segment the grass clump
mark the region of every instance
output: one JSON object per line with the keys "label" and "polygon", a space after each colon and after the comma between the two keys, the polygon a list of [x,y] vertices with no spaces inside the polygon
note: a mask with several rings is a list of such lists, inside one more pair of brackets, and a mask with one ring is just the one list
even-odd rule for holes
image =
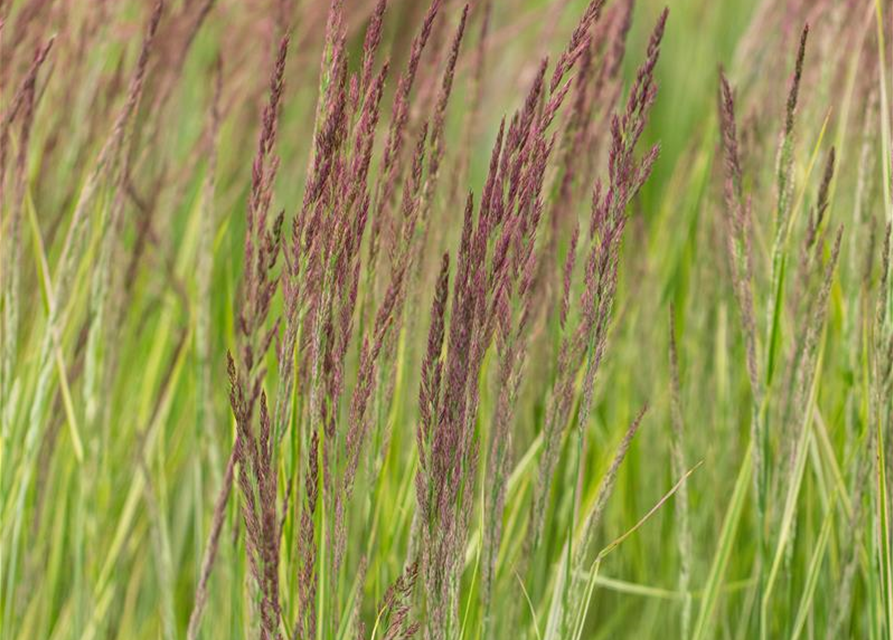
{"label": "grass clump", "polygon": [[890,235],[889,8],[871,0],[744,4],[687,0],[669,10],[650,0],[484,1],[235,2],[231,0],[70,3],[20,0],[0,2],[0,250],[0,638],[498,639],[817,637],[882,639],[893,635],[893,570],[889,516],[893,350]]}

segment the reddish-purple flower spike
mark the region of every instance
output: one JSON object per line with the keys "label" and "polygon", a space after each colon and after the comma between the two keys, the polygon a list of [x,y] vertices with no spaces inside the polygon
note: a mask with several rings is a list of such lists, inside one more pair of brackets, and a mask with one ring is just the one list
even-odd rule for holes
{"label": "reddish-purple flower spike", "polygon": [[[270,203],[272,186],[278,163],[270,158],[276,138],[278,118],[283,88],[283,79],[290,35],[286,34],[281,40],[270,82],[270,95],[262,115],[262,127],[252,169],[252,181],[247,213],[244,266],[243,277],[247,302],[241,312],[243,331],[246,335],[254,332],[257,319],[257,296],[266,281],[265,266],[270,260],[261,246],[267,232],[267,213]],[[251,368],[251,363],[246,362],[247,367]]]}
{"label": "reddish-purple flower spike", "polygon": [[264,605],[261,614],[263,627],[262,638],[273,640],[280,638],[279,627],[280,612],[279,597],[279,529],[276,504],[277,481],[276,470],[273,466],[273,443],[271,437],[271,419],[267,408],[266,395],[261,393],[260,438],[261,465],[256,473],[257,481],[260,487],[262,527],[262,545],[259,552],[262,559],[264,573],[263,578]]}
{"label": "reddish-purple flower spike", "polygon": [[390,208],[398,180],[401,167],[399,160],[403,147],[405,132],[409,117],[409,96],[412,90],[421,57],[430,36],[433,25],[443,0],[432,0],[424,19],[421,29],[412,42],[409,61],[406,69],[399,79],[387,137],[384,144],[382,160],[379,169],[379,177],[376,188],[374,214],[369,251],[369,270],[374,273],[378,256],[380,235]]}
{"label": "reddish-purple flower spike", "polygon": [[38,73],[49,54],[55,41],[55,35],[49,38],[45,44],[37,49],[31,65],[20,85],[16,91],[0,122],[0,192],[4,188],[5,180],[6,157],[8,150],[8,140],[9,128],[25,102],[27,93],[33,90],[36,83]]}
{"label": "reddish-purple flower spike", "polygon": [[443,0],[432,0],[424,18],[422,28],[419,34],[413,40],[411,47],[410,57],[407,70],[407,76],[410,86],[414,81],[423,51],[431,34],[435,19],[443,3]]}
{"label": "reddish-purple flower spike", "polygon": [[742,196],[742,172],[740,163],[733,93],[724,72],[720,67],[720,111],[721,131],[725,152],[724,159],[726,167],[726,173],[729,178],[732,189],[731,195],[739,201]]}
{"label": "reddish-purple flower spike", "polygon": [[786,107],[786,113],[784,135],[787,138],[793,132],[800,86],[802,78],[805,55],[805,51],[809,33],[809,24],[807,23],[804,27],[801,33],[795,67],[790,83],[790,87]]}
{"label": "reddish-purple flower spike", "polygon": [[[433,470],[434,486],[443,489],[449,489],[444,485],[459,480],[452,477],[453,470],[460,459],[461,436],[465,414],[468,372],[468,355],[471,351],[471,322],[473,318],[470,312],[470,304],[467,303],[461,307],[462,315],[451,315],[463,325],[455,331],[451,326],[451,338],[455,335],[457,340],[450,343],[447,359],[447,374],[438,424],[433,436],[431,460]],[[452,504],[452,500],[447,497],[447,490],[436,492],[440,497],[438,508],[442,511],[447,508],[444,504]]]}
{"label": "reddish-purple flower spike", "polygon": [[626,46],[626,37],[632,24],[632,12],[634,0],[627,0],[622,4],[617,6],[617,10],[621,12],[618,19],[618,26],[610,49],[604,62],[604,69],[608,78],[613,78],[619,73]]}
{"label": "reddish-purple flower spike", "polygon": [[383,173],[390,184],[391,177],[387,174],[391,172],[402,149],[404,130],[406,126],[409,114],[409,95],[412,89],[421,57],[430,35],[434,22],[443,0],[432,0],[423,22],[422,28],[413,40],[409,60],[406,71],[400,77],[394,103],[394,107],[390,129],[385,146],[383,162]]}
{"label": "reddish-purple flower spike", "polygon": [[816,240],[820,228],[829,204],[829,199],[830,185],[833,179],[835,168],[835,148],[832,147],[829,153],[819,190],[814,215],[810,217],[807,228],[806,243],[806,247],[811,247]]}
{"label": "reddish-purple flower spike", "polygon": [[271,75],[268,102],[264,109],[262,117],[262,128],[258,141],[258,147],[252,170],[252,198],[249,212],[254,214],[259,203],[265,172],[265,164],[275,142],[280,104],[284,83],[283,76],[290,37],[287,33],[280,41],[273,71]]}
{"label": "reddish-purple flower spike", "polygon": [[375,131],[378,124],[380,113],[380,104],[382,97],[384,84],[389,68],[389,61],[385,61],[368,90],[356,129],[351,179],[353,189],[358,190],[366,184],[371,158]]}
{"label": "reddish-purple flower spike", "polygon": [[[319,96],[316,111],[315,129],[316,137],[309,171],[308,186],[305,191],[302,215],[307,212],[324,187],[335,162],[334,153],[339,146],[344,129],[343,121],[348,110],[346,35],[343,12],[343,0],[331,0],[326,26],[325,45],[321,61],[320,77],[322,85],[326,87],[325,93]],[[356,87],[356,98],[359,99],[359,88]]]}
{"label": "reddish-purple flower spike", "polygon": [[420,627],[418,622],[409,622],[409,617],[411,610],[411,597],[415,587],[419,567],[417,562],[413,562],[405,571],[387,590],[378,609],[387,625],[384,634],[384,640],[405,640],[413,637]]}
{"label": "reddish-purple flower spike", "polygon": [[552,93],[543,111],[542,119],[541,129],[545,130],[550,126],[561,107],[566,97],[574,83],[573,78],[569,78],[554,91]]}
{"label": "reddish-purple flower spike", "polygon": [[366,222],[369,204],[368,194],[364,194],[364,198],[358,209],[356,218],[351,228],[347,231],[343,248],[339,257],[339,265],[336,270],[338,280],[346,280],[345,284],[338,284],[341,291],[341,303],[339,329],[337,337],[338,343],[338,352],[335,358],[338,368],[342,368],[350,340],[353,326],[353,316],[356,305],[359,284],[360,260],[359,248]]}
{"label": "reddish-purple flower spike", "polygon": [[449,353],[447,385],[444,401],[441,410],[440,422],[450,422],[458,410],[457,403],[464,389],[464,376],[467,372],[457,354],[466,354],[470,337],[473,307],[470,288],[470,278],[472,271],[472,254],[473,214],[474,208],[473,195],[469,193],[466,204],[462,236],[460,245],[457,275],[454,282],[449,344]]}
{"label": "reddish-purple flower spike", "polygon": [[439,412],[442,370],[443,365],[441,356],[445,330],[445,314],[448,295],[449,265],[449,253],[444,253],[432,305],[426,357],[423,362],[419,393],[420,421],[416,432],[419,461],[419,470],[416,481],[418,501],[423,520],[427,521],[430,517],[429,510],[430,506],[427,501],[430,467],[428,456],[432,435]]}
{"label": "reddish-purple flower spike", "polygon": [[656,95],[656,84],[652,77],[659,53],[659,48],[667,17],[667,10],[664,10],[652,34],[645,63],[641,66],[632,87],[625,111],[621,117],[614,116],[611,123],[612,139],[609,156],[609,187],[601,207],[604,212],[594,212],[596,221],[600,216],[606,215],[610,223],[620,216],[628,203],[647,178],[658,153],[657,145],[650,150],[636,168],[633,151],[643,131],[647,117]]}
{"label": "reddish-purple flower spike", "polygon": [[[743,179],[739,153],[733,94],[725,74],[720,68],[720,126],[725,157],[724,161],[726,172],[724,187],[726,210],[726,241],[730,262],[733,289],[741,318],[746,346],[746,358],[748,375],[753,393],[757,398],[762,394],[757,357],[757,349],[752,286],[752,263],[749,234],[750,202],[744,198]],[[751,429],[756,428],[755,422]],[[753,437],[759,437],[754,432]]]}
{"label": "reddish-purple flower spike", "polygon": [[[547,141],[543,132],[563,99],[560,91],[545,116],[539,115],[544,87],[545,64],[543,64],[521,109],[511,121],[503,152],[501,131],[491,158],[491,167],[483,193],[481,211],[476,229],[472,221],[473,206],[470,199],[466,210],[454,296],[443,403],[438,413],[438,425],[430,455],[433,499],[432,509],[438,521],[436,530],[449,547],[433,559],[434,575],[446,569],[443,563],[452,563],[451,548],[463,540],[468,508],[457,509],[455,500],[460,493],[462,468],[473,469],[477,461],[473,427],[478,401],[474,381],[494,330],[498,326],[500,344],[508,348],[511,318],[510,299],[515,291],[529,291],[535,262],[532,249],[542,209],[540,196],[546,165],[555,137]],[[444,602],[437,600],[435,587],[431,592],[433,616],[443,616]],[[492,261],[488,260],[488,246],[495,239]],[[418,482],[419,496],[426,496],[425,485]],[[523,309],[518,328],[524,328]],[[473,492],[467,482],[463,493]],[[433,578],[431,573],[426,573],[426,583]],[[499,236],[492,237],[501,226]],[[502,376],[508,386],[509,377]]]}
{"label": "reddish-purple flower spike", "polygon": [[[513,119],[500,167],[500,173],[495,183],[496,187],[490,200],[490,206],[495,223],[501,223],[506,215],[511,215],[515,209],[522,220],[520,230],[525,238],[531,224],[526,219],[530,211],[536,212],[536,223],[541,210],[534,206],[542,187],[542,179],[557,133],[552,134],[547,143],[544,134],[566,95],[569,84],[553,95],[549,102],[540,112],[540,116],[535,118],[535,110],[542,97],[542,72],[536,78],[526,101],[524,109]],[[502,185],[508,180],[508,191],[503,201]],[[545,71],[545,62],[540,71]]]}
{"label": "reddish-purple flower spike", "polygon": [[462,142],[459,146],[459,152],[449,194],[451,202],[457,202],[461,187],[467,177],[475,138],[479,128],[479,120],[484,91],[484,78],[487,67],[487,53],[492,13],[493,0],[485,0],[482,4],[474,6],[474,11],[482,13],[476,45],[471,63],[472,72],[467,93],[470,97],[464,118],[463,131],[461,138]]}
{"label": "reddish-purple flower spike", "polygon": [[550,93],[555,91],[569,68],[573,66],[578,58],[589,45],[590,29],[599,19],[605,0],[591,0],[573,33],[565,51],[557,60],[550,84]]}
{"label": "reddish-purple flower spike", "polygon": [[[421,186],[421,182],[424,165],[427,137],[428,138],[429,127],[427,121],[422,124],[412,161],[411,179],[409,183],[412,195],[417,196]],[[404,210],[404,214],[408,213]]]}
{"label": "reddish-purple flower spike", "polygon": [[721,67],[719,72],[720,80],[720,127],[724,152],[724,160],[726,176],[724,189],[727,207],[735,233],[740,234],[743,228],[743,203],[744,199],[743,186],[743,177],[741,165],[733,93],[723,69]]}
{"label": "reddish-purple flower spike", "polygon": [[136,66],[136,70],[130,82],[127,99],[125,106],[115,123],[113,138],[119,142],[125,125],[136,108],[141,95],[148,67],[149,58],[161,19],[164,7],[164,0],[157,0],[150,17],[148,26],[141,47]]}
{"label": "reddish-purple flower spike", "polygon": [[[550,208],[550,233],[544,261],[544,267],[551,269],[557,249],[557,245],[562,226],[562,221],[569,216],[573,198],[574,184],[579,181],[580,164],[586,163],[580,151],[584,146],[598,88],[591,88],[593,74],[595,70],[593,46],[585,50],[581,60],[580,69],[576,77],[574,100],[565,130],[561,162],[561,176],[557,196]],[[584,175],[582,180],[587,180],[588,176]]]}
{"label": "reddish-purple flower spike", "polygon": [[529,132],[543,93],[545,76],[548,65],[548,58],[542,58],[538,71],[527,95],[523,107],[518,116],[517,125],[514,121],[510,129],[506,144],[507,149],[511,152],[518,152],[526,142]]}
{"label": "reddish-purple flower spike", "polygon": [[[18,298],[20,283],[19,269],[11,267],[20,263],[22,250],[21,237],[21,228],[28,178],[28,161],[30,142],[36,99],[36,80],[37,76],[36,72],[26,78],[21,121],[21,127],[18,142],[18,151],[13,182],[13,198],[9,216],[8,243],[3,246],[8,253],[0,268],[8,268],[8,282],[4,294],[10,294],[5,298],[7,323],[3,327],[10,334],[5,338],[9,341],[5,346],[9,348],[8,353],[14,353],[19,320]],[[4,202],[5,182],[6,135],[0,135],[0,145],[4,146],[0,154],[0,202]],[[12,372],[5,367],[0,374],[0,398],[4,397],[4,377],[11,377]],[[38,58],[42,55],[43,47],[36,52]]]}
{"label": "reddish-purple flower spike", "polygon": [[470,5],[466,4],[463,9],[460,20],[453,38],[447,63],[445,69],[434,113],[431,144],[432,151],[429,163],[429,174],[436,176],[439,170],[439,166],[443,153],[443,134],[447,106],[450,97],[461,43],[463,39]]}
{"label": "reddish-purple flower spike", "polygon": [[430,213],[439,182],[440,166],[444,152],[443,141],[447,108],[451,94],[460,48],[465,32],[470,5],[466,4],[451,42],[449,54],[442,76],[441,83],[434,109],[430,145],[431,149],[428,160],[428,170],[421,201],[422,205],[418,215],[421,228],[420,238],[415,242],[411,260],[417,269],[416,276],[420,274],[422,263],[422,253],[427,246]]}
{"label": "reddish-purple flower spike", "polygon": [[560,324],[562,328],[566,326],[569,311],[571,286],[576,258],[576,249],[579,237],[579,222],[574,227],[564,266],[563,275],[563,291],[560,318]]}
{"label": "reddish-purple flower spike", "polygon": [[372,69],[374,62],[375,56],[380,44],[382,35],[384,15],[387,7],[387,0],[378,0],[366,31],[363,49],[363,58],[359,86],[359,94],[361,95],[366,91],[372,76]]}
{"label": "reddish-purple flower spike", "polygon": [[[272,443],[270,437],[270,418],[267,404],[266,393],[261,393],[259,448],[261,459],[260,471],[265,480],[271,475],[272,471],[269,465],[272,453]],[[273,503],[275,506],[275,499]]]}
{"label": "reddish-purple flower spike", "polygon": [[663,36],[669,9],[665,8],[661,14],[650,38],[645,62],[639,69],[628,98],[626,109],[620,119],[615,118],[612,124],[614,141],[611,150],[609,174],[614,181],[631,171],[632,151],[643,131],[648,112],[656,96],[657,87],[653,76],[660,50],[660,44]]}
{"label": "reddish-purple flower spike", "polygon": [[[590,117],[586,125],[579,134],[581,140],[580,144],[599,149],[606,147],[605,132],[605,121],[610,122],[611,114],[621,94],[622,86],[620,69],[626,46],[626,39],[630,28],[633,0],[626,0],[611,7],[609,19],[599,24],[599,28],[594,37],[597,51],[601,51],[601,63],[588,96],[588,110],[598,114],[597,118]],[[584,171],[583,185],[588,183],[594,170],[594,158],[598,157],[599,153],[589,153],[580,162]],[[610,126],[606,131],[610,134]]]}
{"label": "reddish-purple flower spike", "polygon": [[[503,141],[505,133],[505,117],[501,122],[491,154],[487,176],[481,196],[481,207],[480,216],[481,220],[487,220],[490,216],[490,209],[492,202],[496,197],[497,180],[498,176],[503,147]],[[498,196],[501,200],[501,185],[499,185],[500,189]],[[463,227],[463,234],[465,231],[465,227]]]}
{"label": "reddish-purple flower spike", "polygon": [[[410,251],[414,238],[419,210],[419,199],[429,123],[425,122],[420,131],[413,156],[409,178],[404,185],[401,207],[401,215],[399,219],[392,219],[389,241],[389,247],[390,257],[398,270],[407,271]],[[399,297],[402,299],[402,290]]]}
{"label": "reddish-purple flower spike", "polygon": [[232,357],[228,354],[228,371],[231,383],[231,404],[236,415],[239,432],[235,447],[235,453],[239,466],[239,484],[243,494],[242,510],[251,569],[261,595],[261,638],[271,640],[279,638],[278,566],[279,562],[278,523],[276,515],[276,479],[271,460],[270,420],[265,395],[261,393],[260,426],[260,439],[253,432],[245,408],[245,400]]}
{"label": "reddish-purple flower spike", "polygon": [[318,104],[317,120],[320,114],[319,107],[331,101],[332,89],[332,74],[338,72],[339,62],[343,57],[346,38],[346,30],[344,18],[343,0],[330,0],[325,29],[325,42],[320,64],[320,76],[329,88],[325,96],[320,96],[321,100]]}

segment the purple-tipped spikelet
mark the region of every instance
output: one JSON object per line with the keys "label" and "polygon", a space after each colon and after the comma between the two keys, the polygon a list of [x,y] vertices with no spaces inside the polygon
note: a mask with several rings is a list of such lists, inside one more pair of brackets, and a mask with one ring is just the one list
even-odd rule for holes
{"label": "purple-tipped spikelet", "polygon": [[448,295],[449,267],[449,253],[443,255],[431,312],[431,321],[429,330],[426,355],[423,361],[419,394],[419,423],[416,433],[416,439],[419,461],[419,470],[416,476],[416,488],[420,517],[423,522],[427,522],[431,518],[430,505],[431,496],[430,459],[432,436],[436,425],[435,421],[439,413],[443,367],[442,352],[444,337],[446,307]]}
{"label": "purple-tipped spikelet", "polygon": [[279,524],[277,514],[277,477],[273,453],[274,442],[271,437],[271,421],[264,392],[260,396],[259,433],[255,433],[250,422],[250,409],[232,358],[228,353],[228,371],[231,385],[230,400],[239,433],[234,450],[239,468],[238,480],[242,493],[242,511],[251,570],[260,593],[261,640],[272,640],[280,638],[279,627],[280,614],[278,577],[279,573]]}
{"label": "purple-tipped spikelet", "polygon": [[593,25],[599,20],[605,1],[601,0],[591,0],[578,24],[573,32],[566,49],[556,62],[550,85],[550,92],[554,93],[569,69],[574,66],[577,60],[589,46],[590,31]]}
{"label": "purple-tipped spikelet", "polygon": [[460,48],[465,32],[469,9],[469,5],[465,4],[462,14],[451,44],[448,59],[444,70],[432,120],[432,130],[427,172],[422,201],[422,210],[420,214],[421,235],[413,261],[420,267],[420,258],[419,254],[427,248],[428,232],[430,214],[440,177],[440,167],[444,154],[444,135],[447,107],[450,99]]}
{"label": "purple-tipped spikelet", "polygon": [[383,155],[379,169],[379,175],[375,191],[372,232],[369,254],[369,270],[373,275],[376,268],[381,230],[389,218],[394,194],[402,165],[399,161],[405,138],[405,131],[409,118],[410,95],[415,81],[420,59],[429,39],[434,22],[443,0],[432,0],[424,18],[422,27],[412,42],[409,59],[406,69],[399,78],[387,137],[384,144]]}
{"label": "purple-tipped spikelet", "polygon": [[756,397],[760,397],[759,365],[757,357],[756,325],[754,316],[752,260],[750,242],[750,203],[743,193],[743,180],[732,90],[724,73],[720,69],[720,117],[726,175],[724,184],[726,236],[735,296],[744,329],[748,373],[752,390]]}
{"label": "purple-tipped spikelet", "polygon": [[458,208],[462,187],[467,181],[471,155],[480,126],[480,113],[485,90],[484,81],[487,64],[487,51],[491,25],[493,0],[484,0],[484,3],[472,5],[472,16],[481,15],[479,33],[471,64],[473,71],[468,83],[469,106],[465,112],[462,129],[462,143],[459,147],[448,195],[451,208]]}
{"label": "purple-tipped spikelet", "polygon": [[801,32],[794,70],[791,76],[789,90],[785,108],[785,118],[778,150],[776,174],[777,190],[776,237],[784,232],[790,213],[794,185],[792,172],[793,166],[793,152],[796,117],[801,80],[802,80],[806,45],[809,33],[809,26],[807,23]]}
{"label": "purple-tipped spikelet", "polygon": [[835,162],[836,154],[833,146],[829,152],[824,171],[817,198],[817,202],[814,211],[814,215],[810,217],[807,230],[807,246],[811,246],[815,243],[820,228],[824,219],[825,214],[829,206],[829,196],[831,183],[833,179],[835,171]]}
{"label": "purple-tipped spikelet", "polygon": [[363,48],[362,70],[360,75],[358,87],[358,95],[364,95],[371,82],[375,57],[381,43],[384,17],[387,7],[387,0],[378,0],[366,31]]}
{"label": "purple-tipped spikelet", "polygon": [[575,266],[577,245],[579,240],[579,224],[576,224],[572,234],[569,248],[568,248],[563,270],[563,289],[560,312],[560,325],[562,329],[567,325],[570,302],[571,285]]}

